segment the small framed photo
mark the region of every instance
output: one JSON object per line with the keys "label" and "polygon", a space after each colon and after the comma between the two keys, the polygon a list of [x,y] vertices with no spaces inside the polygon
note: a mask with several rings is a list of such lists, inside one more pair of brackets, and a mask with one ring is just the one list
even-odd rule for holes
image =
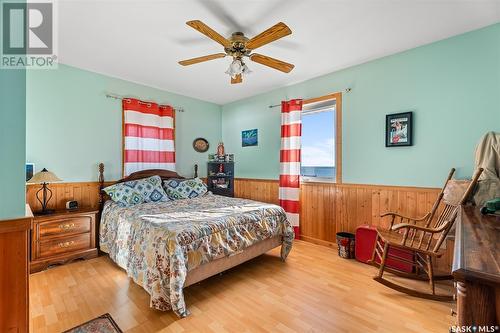
{"label": "small framed photo", "polygon": [[32,163],[26,163],[26,182],[33,177],[34,173],[34,164]]}
{"label": "small framed photo", "polygon": [[258,129],[253,129],[249,130],[246,130],[242,131],[242,147],[255,146],[259,145],[258,144]]}
{"label": "small framed photo", "polygon": [[405,113],[390,114],[386,115],[386,126],[385,145],[386,147],[407,146],[413,146],[413,127],[412,112],[403,112]]}

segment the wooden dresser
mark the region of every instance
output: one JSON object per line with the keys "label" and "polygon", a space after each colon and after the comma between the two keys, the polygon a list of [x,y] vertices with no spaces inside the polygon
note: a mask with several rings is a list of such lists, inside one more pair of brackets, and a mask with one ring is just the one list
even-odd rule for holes
{"label": "wooden dresser", "polygon": [[64,264],[76,259],[87,259],[97,257],[98,253],[96,246],[96,218],[98,211],[94,209],[80,209],[72,211],[57,211],[55,214],[35,216],[32,223],[31,230],[31,253],[30,272],[33,273],[46,269],[51,265],[60,264]]}
{"label": "wooden dresser", "polygon": [[500,217],[481,215],[478,207],[463,207],[457,220],[453,269],[453,275],[456,281],[457,295],[457,312],[458,326],[498,326],[500,319]]}
{"label": "wooden dresser", "polygon": [[29,305],[29,256],[28,252],[29,246],[29,231],[32,218],[31,211],[27,205],[26,216],[22,218],[0,221],[0,326],[0,332],[13,333],[20,333],[29,332],[29,315],[28,311]]}

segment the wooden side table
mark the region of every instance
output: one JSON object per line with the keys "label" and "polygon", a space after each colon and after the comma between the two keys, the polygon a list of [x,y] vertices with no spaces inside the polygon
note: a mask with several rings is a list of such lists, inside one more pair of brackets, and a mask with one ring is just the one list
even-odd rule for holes
{"label": "wooden side table", "polygon": [[51,265],[67,263],[76,259],[86,259],[98,257],[98,251],[96,245],[96,222],[98,210],[81,208],[82,209],[74,210],[57,211],[53,214],[45,215],[35,215],[31,228],[31,249],[30,272],[33,273],[46,269]]}

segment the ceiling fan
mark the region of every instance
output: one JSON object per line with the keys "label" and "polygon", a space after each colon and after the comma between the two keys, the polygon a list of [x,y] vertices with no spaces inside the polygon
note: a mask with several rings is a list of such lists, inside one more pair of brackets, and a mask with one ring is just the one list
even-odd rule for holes
{"label": "ceiling fan", "polygon": [[256,36],[250,39],[245,36],[242,32],[235,32],[228,38],[224,37],[199,20],[187,21],[186,24],[223,46],[225,53],[218,53],[194,58],[185,60],[179,62],[180,65],[186,66],[206,61],[222,58],[229,56],[234,58],[226,73],[231,76],[231,84],[242,83],[242,76],[250,72],[243,59],[247,56],[250,60],[283,72],[288,73],[294,68],[294,65],[263,55],[257,53],[253,53],[253,50],[291,34],[292,32],[286,24],[280,22]]}

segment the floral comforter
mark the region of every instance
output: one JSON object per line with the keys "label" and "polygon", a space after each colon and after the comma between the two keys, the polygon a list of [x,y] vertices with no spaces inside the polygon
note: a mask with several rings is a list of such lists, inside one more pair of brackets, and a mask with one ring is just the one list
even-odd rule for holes
{"label": "floral comforter", "polygon": [[282,236],[281,258],[285,260],[291,249],[294,236],[292,228],[282,208],[278,206],[244,199],[229,198],[208,193],[202,197],[158,203],[147,203],[129,207],[121,207],[111,201],[106,202],[102,215],[100,227],[100,249],[105,252],[121,267],[126,270],[128,275],[151,295],[150,306],[163,311],[171,309],[180,317],[188,315],[183,295],[183,287],[187,272],[205,263],[237,252],[260,241],[280,235]]}

